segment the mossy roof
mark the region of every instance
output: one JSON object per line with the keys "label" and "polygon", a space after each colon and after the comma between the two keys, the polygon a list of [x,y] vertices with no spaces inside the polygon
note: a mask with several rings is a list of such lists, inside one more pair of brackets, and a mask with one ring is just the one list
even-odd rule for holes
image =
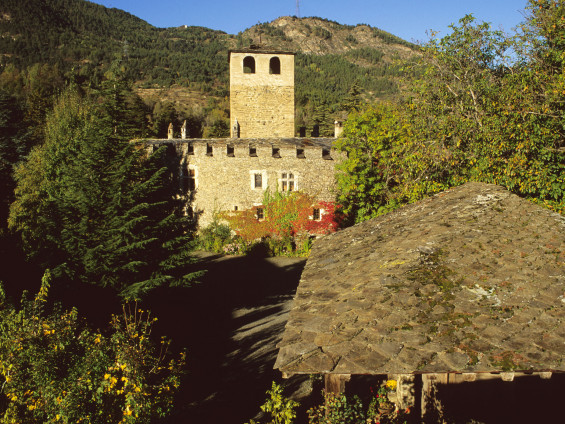
{"label": "mossy roof", "polygon": [[565,218],[512,194],[499,186],[476,183],[469,183],[317,240],[303,272],[279,349],[275,367],[287,374],[310,373],[369,374],[524,371],[565,371]]}

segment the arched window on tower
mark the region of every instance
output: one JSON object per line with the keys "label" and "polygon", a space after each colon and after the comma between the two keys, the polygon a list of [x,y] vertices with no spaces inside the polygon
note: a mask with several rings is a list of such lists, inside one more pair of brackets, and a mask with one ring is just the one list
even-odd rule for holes
{"label": "arched window on tower", "polygon": [[245,73],[254,74],[255,72],[255,60],[252,56],[248,56],[244,58],[243,63],[243,72]]}
{"label": "arched window on tower", "polygon": [[270,60],[269,69],[269,73],[272,74],[280,74],[281,72],[281,68],[280,59],[277,57],[272,57]]}

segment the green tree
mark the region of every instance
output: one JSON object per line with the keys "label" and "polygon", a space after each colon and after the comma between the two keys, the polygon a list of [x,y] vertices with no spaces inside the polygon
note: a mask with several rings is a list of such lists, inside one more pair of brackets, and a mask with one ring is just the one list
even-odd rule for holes
{"label": "green tree", "polygon": [[27,154],[30,148],[30,140],[28,127],[24,120],[24,108],[20,101],[14,97],[1,90],[0,91],[0,202],[0,228],[6,228],[9,205],[13,200],[13,192],[15,185],[12,175],[14,166]]}
{"label": "green tree", "polygon": [[337,166],[338,203],[343,206],[343,211],[349,223],[359,222],[387,212],[403,204],[421,199],[424,195],[441,191],[450,186],[454,177],[450,167],[453,159],[441,145],[418,137],[414,130],[413,125],[403,108],[392,104],[379,104],[365,109],[359,113],[352,113],[345,124],[343,137],[339,138],[335,145],[337,149],[345,153],[347,158]]}
{"label": "green tree", "polygon": [[174,199],[168,173],[162,165],[165,152],[163,148],[147,158],[144,151],[115,135],[116,128],[107,109],[79,96],[71,90],[62,96],[47,120],[46,142],[31,152],[27,161],[16,169],[16,201],[11,205],[9,225],[21,235],[25,249],[31,258],[45,269],[50,268],[56,281],[70,283],[84,282],[112,288],[125,298],[137,298],[152,288],[166,284],[187,284],[195,277],[184,269],[190,261],[188,246],[189,238],[186,220],[176,214],[179,208]]}
{"label": "green tree", "polygon": [[[369,107],[357,114],[351,115],[345,125],[344,136],[336,146],[349,154],[338,175],[339,200],[352,221],[363,220],[470,180],[500,184],[515,193],[560,212],[565,212],[564,107],[561,98],[565,92],[564,61],[561,48],[565,31],[565,8],[559,1],[543,0],[529,3],[530,14],[519,37],[509,37],[485,23],[477,23],[472,16],[463,17],[457,25],[451,25],[452,33],[440,39],[432,38],[422,49],[422,59],[410,85],[411,96],[402,105]],[[516,53],[513,61],[506,55],[509,49]]]}

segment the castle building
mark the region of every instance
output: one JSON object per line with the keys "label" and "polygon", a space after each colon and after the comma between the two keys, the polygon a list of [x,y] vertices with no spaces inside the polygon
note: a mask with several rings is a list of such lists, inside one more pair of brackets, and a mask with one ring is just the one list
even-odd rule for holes
{"label": "castle building", "polygon": [[[155,149],[162,145],[168,145],[170,167],[177,173],[182,194],[186,199],[188,215],[194,216],[199,227],[205,227],[212,221],[215,213],[222,211],[234,211],[258,207],[259,215],[265,190],[292,191],[300,190],[313,196],[320,202],[330,202],[334,200],[333,188],[335,184],[335,162],[341,155],[331,147],[336,138],[304,137],[295,137],[294,106],[294,53],[251,48],[244,50],[229,51],[230,75],[230,108],[231,132],[229,139],[186,139],[186,129],[183,125],[180,139],[174,139],[171,131],[168,139],[148,140],[143,141],[148,148]],[[322,219],[324,210],[313,211],[313,219]],[[336,132],[342,129],[336,124]]]}

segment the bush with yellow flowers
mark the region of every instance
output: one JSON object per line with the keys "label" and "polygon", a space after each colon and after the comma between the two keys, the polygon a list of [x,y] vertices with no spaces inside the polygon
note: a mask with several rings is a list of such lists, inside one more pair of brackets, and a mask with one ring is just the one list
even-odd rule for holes
{"label": "bush with yellow flowers", "polygon": [[122,314],[113,317],[108,335],[92,331],[80,320],[76,309],[66,312],[56,308],[50,313],[45,312],[49,283],[47,272],[39,292],[32,301],[24,296],[19,309],[7,304],[2,286],[0,284],[0,421],[6,423],[149,423],[170,413],[175,392],[179,386],[185,355],[172,360],[165,339],[158,344],[151,341],[150,336],[153,321],[149,314],[131,305],[124,305]]}

